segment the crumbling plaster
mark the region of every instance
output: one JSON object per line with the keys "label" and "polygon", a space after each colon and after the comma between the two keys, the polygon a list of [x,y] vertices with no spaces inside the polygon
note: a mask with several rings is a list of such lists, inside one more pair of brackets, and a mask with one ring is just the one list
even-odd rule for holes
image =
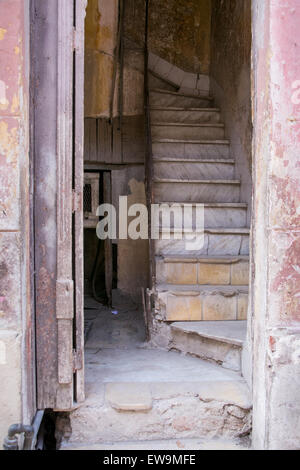
{"label": "crumbling plaster", "polygon": [[299,261],[300,196],[299,187],[300,172],[299,157],[299,104],[293,100],[293,83],[300,77],[299,34],[300,10],[296,0],[262,2],[258,0],[253,0],[253,84],[254,130],[253,148],[254,156],[254,180],[252,258],[253,281],[252,286],[253,352],[253,446],[258,449],[300,449],[300,402],[299,398],[300,356],[300,303],[299,288],[300,284]]}
{"label": "crumbling plaster", "polygon": [[30,375],[32,330],[31,331],[29,252],[29,179],[28,134],[29,125],[28,106],[29,99],[28,86],[28,49],[29,39],[28,28],[29,2],[21,0],[2,0],[0,4],[0,173],[0,379],[1,383],[0,406],[0,444],[6,434],[9,426],[14,423],[22,421],[28,424],[32,418],[33,406],[32,379]]}

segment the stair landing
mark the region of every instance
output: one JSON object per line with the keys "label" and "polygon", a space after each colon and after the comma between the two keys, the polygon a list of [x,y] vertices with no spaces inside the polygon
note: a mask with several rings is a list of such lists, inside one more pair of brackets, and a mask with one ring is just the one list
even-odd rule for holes
{"label": "stair landing", "polygon": [[70,426],[72,433],[69,442],[64,441],[63,446],[77,446],[88,442],[90,446],[111,442],[144,441],[190,439],[235,439],[249,431],[249,418],[251,410],[251,401],[247,386],[239,374],[202,360],[175,352],[141,348],[130,349],[89,349],[86,354],[86,402],[70,414]]}

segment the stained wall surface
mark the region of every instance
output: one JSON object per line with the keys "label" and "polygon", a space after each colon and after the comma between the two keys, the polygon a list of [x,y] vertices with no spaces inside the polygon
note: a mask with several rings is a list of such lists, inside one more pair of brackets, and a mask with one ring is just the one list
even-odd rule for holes
{"label": "stained wall surface", "polygon": [[253,50],[254,143],[254,169],[253,240],[252,244],[253,260],[253,301],[252,316],[254,324],[253,333],[253,443],[256,449],[300,449],[300,443],[300,272],[299,268],[300,252],[300,137],[300,37],[299,33],[300,15],[299,2],[295,0],[262,2],[253,0],[254,35]]}
{"label": "stained wall surface", "polygon": [[[28,71],[25,65],[29,37],[26,33],[26,9],[22,0],[1,0],[0,5],[0,171],[0,380],[1,384],[0,403],[0,446],[10,425],[19,421],[29,422],[31,405],[27,400],[28,394],[33,395],[27,374],[27,365],[31,362],[30,351],[31,341],[29,283],[30,277],[28,258],[29,251],[28,240],[29,229],[28,225],[29,215],[28,193],[29,187],[28,154]],[[27,387],[28,393],[24,392]]]}
{"label": "stained wall surface", "polygon": [[251,0],[212,0],[212,24],[211,47],[211,91],[216,100],[216,105],[221,107],[221,111],[224,119],[227,137],[230,141],[232,157],[236,159],[236,177],[241,179],[241,201],[249,204],[248,222],[250,225],[251,191],[251,174],[252,170],[251,151],[252,128],[251,103]]}

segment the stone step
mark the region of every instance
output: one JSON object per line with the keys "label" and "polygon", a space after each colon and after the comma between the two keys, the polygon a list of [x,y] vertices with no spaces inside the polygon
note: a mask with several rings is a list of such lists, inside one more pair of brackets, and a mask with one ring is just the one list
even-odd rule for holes
{"label": "stone step", "polygon": [[231,159],[195,159],[163,157],[153,157],[154,173],[154,177],[164,179],[170,178],[177,179],[234,179],[235,166],[235,161]]}
{"label": "stone step", "polygon": [[[164,216],[166,220],[165,225],[169,223],[171,228],[182,228],[184,220],[184,227],[188,229],[196,229],[196,217],[198,208],[202,209],[204,205],[204,227],[215,228],[246,228],[247,220],[247,204],[239,203],[209,203],[205,204],[197,203],[186,204],[182,203],[166,202],[159,208],[164,208],[166,212]],[[157,214],[155,220],[152,221],[156,227],[164,226],[163,217]]]}
{"label": "stone step", "polygon": [[[242,451],[249,450],[249,445],[245,444],[242,439],[231,439],[233,440],[219,439],[163,439],[159,440],[134,441],[130,442],[107,442],[100,444],[95,444],[87,442],[78,444],[66,441],[63,442],[59,450],[66,451],[70,450],[79,451],[89,450],[94,451],[111,450],[115,451],[122,450],[149,450],[176,450],[182,452],[182,451],[197,450],[223,450]],[[159,457],[151,457],[149,461],[155,463],[157,458],[160,461]],[[122,457],[124,459],[130,457]]]}
{"label": "stone step", "polygon": [[154,198],[157,203],[172,201],[177,202],[183,202],[188,203],[192,202],[213,203],[217,203],[230,202],[235,203],[240,201],[240,180],[198,180],[166,179],[154,178]]}
{"label": "stone step", "polygon": [[179,88],[179,87],[167,80],[167,79],[160,76],[156,73],[152,71],[148,71],[148,84],[149,88],[154,89],[160,89],[177,92]]}
{"label": "stone step", "polygon": [[247,385],[239,374],[198,358],[183,355],[177,352],[146,349],[134,350],[97,350],[86,352],[86,401],[70,414],[69,433],[69,446],[81,445],[87,442],[91,445],[111,442],[115,444],[120,442],[170,439],[224,439],[233,439],[250,430],[251,400]]}
{"label": "stone step", "polygon": [[152,147],[153,155],[160,157],[182,158],[201,159],[199,158],[208,159],[230,159],[229,144],[229,140],[221,140],[217,141],[213,140],[195,140],[193,141],[189,140],[167,139],[152,139]]}
{"label": "stone step", "polygon": [[203,322],[184,322],[180,323],[176,322],[171,325],[172,341],[172,345],[174,349],[222,365],[222,367],[236,371],[241,371],[242,352],[243,344],[246,338],[247,321],[205,321]]}
{"label": "stone step", "polygon": [[220,110],[217,108],[198,108],[168,107],[153,106],[151,109],[151,122],[166,122],[197,123],[219,123],[221,118],[220,117]]}
{"label": "stone step", "polygon": [[167,256],[228,256],[249,256],[249,228],[204,228],[204,230],[182,229],[160,227],[158,237],[158,229],[154,242],[156,255]]}
{"label": "stone step", "polygon": [[248,296],[248,290],[247,286],[217,286],[203,285],[199,286],[169,285],[160,284],[157,288],[157,301],[159,306],[160,314],[163,320],[169,322],[197,322],[220,321],[237,321],[246,320],[247,316]]}
{"label": "stone step", "polygon": [[203,123],[199,124],[181,123],[176,123],[152,122],[151,126],[151,130],[153,139],[167,138],[168,139],[189,139],[194,140],[198,139],[211,140],[217,139],[216,140],[224,139],[225,135],[224,124],[218,123]]}
{"label": "stone step", "polygon": [[180,255],[182,256],[156,257],[156,284],[186,285],[195,286],[199,285],[224,286],[247,286],[249,283],[249,259],[247,256],[225,257],[195,257]]}
{"label": "stone step", "polygon": [[173,92],[168,90],[158,89],[150,89],[150,106],[177,107],[187,107],[200,108],[202,107],[207,108],[213,106],[213,98],[207,95],[200,96],[190,95],[186,93]]}

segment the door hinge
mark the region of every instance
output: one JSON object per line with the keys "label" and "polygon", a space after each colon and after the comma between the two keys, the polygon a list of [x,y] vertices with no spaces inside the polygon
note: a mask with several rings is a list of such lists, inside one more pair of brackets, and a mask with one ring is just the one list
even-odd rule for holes
{"label": "door hinge", "polygon": [[72,190],[72,211],[73,213],[81,210],[81,194],[77,192],[74,190]]}
{"label": "door hinge", "polygon": [[73,371],[81,370],[83,366],[83,358],[82,351],[79,351],[73,350]]}

